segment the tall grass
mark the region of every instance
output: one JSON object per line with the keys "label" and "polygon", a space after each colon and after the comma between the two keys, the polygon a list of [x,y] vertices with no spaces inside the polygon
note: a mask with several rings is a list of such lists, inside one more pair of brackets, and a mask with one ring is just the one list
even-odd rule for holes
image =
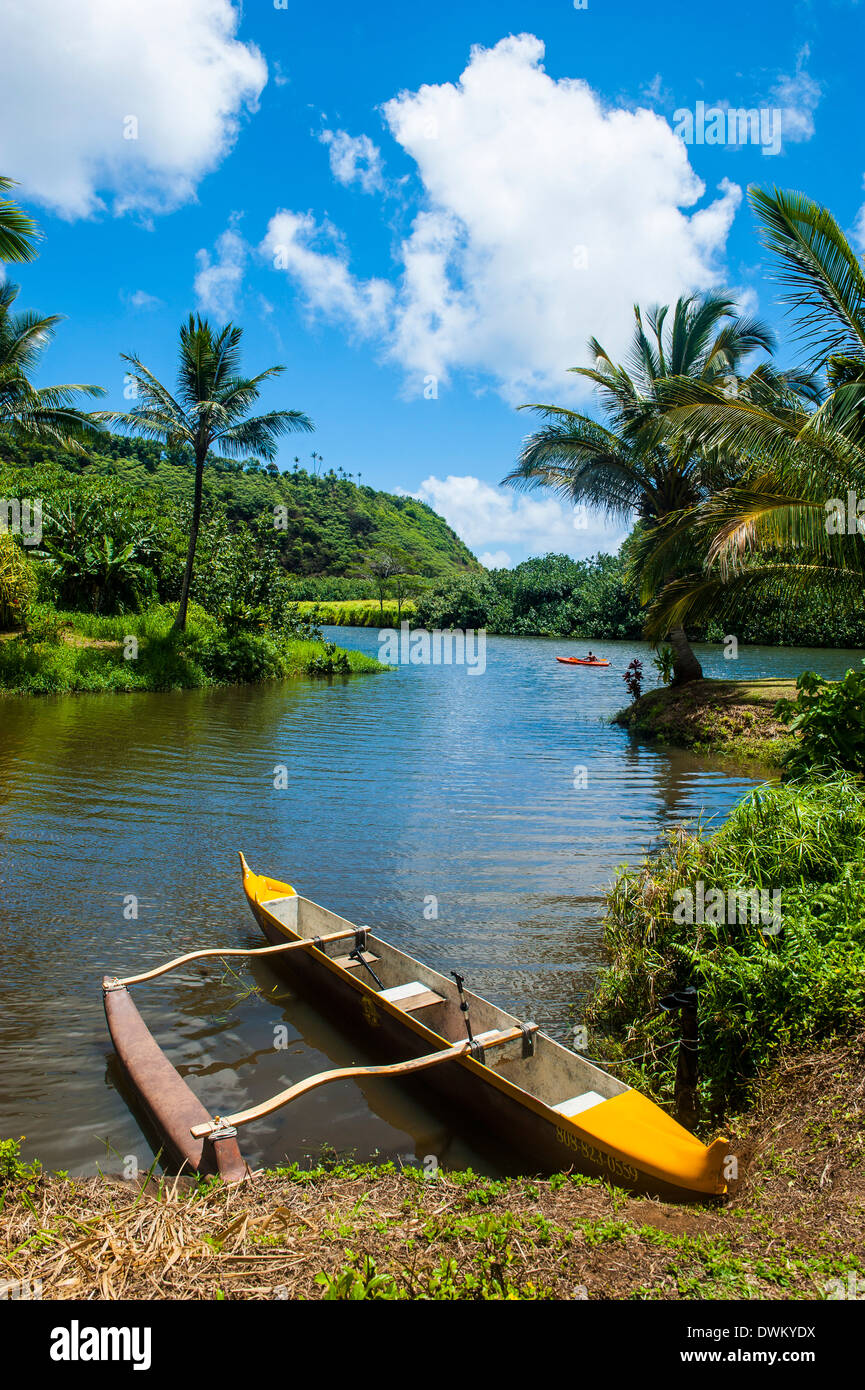
{"label": "tall grass", "polygon": [[[700,1061],[703,1100],[716,1114],[747,1098],[752,1081],[783,1047],[803,1045],[860,1028],[865,997],[865,791],[860,781],[842,774],[828,780],[786,783],[758,788],[739,805],[722,828],[711,835],[672,831],[667,848],[636,870],[622,869],[610,894],[605,939],[613,960],[590,1000],[586,1015],[593,1037],[592,1050],[610,1059],[641,1058],[640,1062],[613,1068],[618,1074],[667,1098],[672,1096],[676,1054],[677,1016],[663,1012],[658,1001],[668,991],[694,982],[699,989]],[[747,921],[676,921],[676,891],[695,890],[698,883],[725,891],[780,890],[781,925],[778,931]]]}
{"label": "tall grass", "polygon": [[[106,617],[68,613],[38,612],[29,633],[0,643],[0,693],[47,694],[187,689],[289,678],[310,674],[330,674],[341,668],[353,674],[383,670],[375,659],[359,652],[347,652],[337,668],[330,656],[329,643],[300,640],[281,640],[269,634],[252,631],[226,632],[200,608],[191,604],[187,632],[178,635],[172,631],[174,608],[155,608],[145,613]],[[137,649],[126,640],[135,637]]]}
{"label": "tall grass", "polygon": [[[298,602],[296,608],[304,615],[316,614],[316,621],[321,624],[338,626],[397,627],[401,619],[396,600],[385,599],[381,607],[377,599],[314,602]],[[404,599],[401,610],[402,620],[411,620],[416,610],[415,602]]]}

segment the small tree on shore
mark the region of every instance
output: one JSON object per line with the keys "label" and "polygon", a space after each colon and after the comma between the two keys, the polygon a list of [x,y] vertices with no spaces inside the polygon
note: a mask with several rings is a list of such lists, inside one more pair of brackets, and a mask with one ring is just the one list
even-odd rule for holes
{"label": "small tree on shore", "polygon": [[378,591],[380,607],[380,614],[383,620],[383,605],[390,581],[397,575],[404,573],[398,560],[392,554],[381,552],[368,558],[366,565],[366,572],[373,581]]}

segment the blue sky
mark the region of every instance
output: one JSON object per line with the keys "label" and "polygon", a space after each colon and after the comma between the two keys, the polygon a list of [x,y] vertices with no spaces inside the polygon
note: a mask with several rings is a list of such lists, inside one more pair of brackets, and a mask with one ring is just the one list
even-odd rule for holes
{"label": "blue sky", "polygon": [[[828,205],[855,239],[861,226],[865,156],[860,104],[865,5],[842,0],[818,4],[730,2],[714,8],[602,0],[436,6],[248,3],[241,9],[224,0],[86,0],[4,0],[0,37],[5,52],[0,170],[16,179],[46,235],[39,262],[15,269],[25,306],[68,316],[45,358],[42,381],[93,381],[108,387],[112,404],[123,402],[122,351],[133,351],[170,383],[177,327],[192,307],[243,324],[249,370],[284,361],[287,371],[264,401],[307,410],[317,434],[283,446],[282,464],[312,450],[376,487],[419,493],[444,513],[477,554],[506,563],[552,548],[578,555],[616,546],[622,530],[594,517],[584,529],[553,499],[517,497],[498,488],[529,425],[514,406],[537,399],[592,406],[565,369],[584,362],[591,332],[616,351],[627,346],[633,301],[650,304],[688,290],[727,287],[780,328],[784,359],[793,355],[743,194],[751,182],[800,188]],[[698,101],[728,124],[724,143],[690,143],[683,113],[696,113]],[[765,110],[763,138],[774,155],[730,132],[729,108]]]}

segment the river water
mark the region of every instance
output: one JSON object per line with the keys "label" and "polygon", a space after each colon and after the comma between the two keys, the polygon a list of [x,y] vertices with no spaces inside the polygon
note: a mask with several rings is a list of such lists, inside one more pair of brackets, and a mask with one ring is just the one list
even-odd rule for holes
{"label": "river water", "polygon": [[[458,666],[405,666],[378,676],[185,693],[0,700],[0,1137],[25,1135],[24,1152],[75,1174],[147,1168],[153,1156],[118,1087],[100,999],[103,973],[129,975],[201,945],[262,945],[241,893],[236,855],[353,921],[371,924],[395,944],[446,972],[460,968],[468,987],[565,1039],[578,1001],[604,960],[599,936],[603,894],[618,864],[637,861],[672,823],[720,819],[755,781],[754,771],[641,744],[607,720],[626,700],[620,673],[632,656],[651,657],[638,643],[603,643],[597,650],[614,663],[607,671],[567,668],[553,659],[570,644],[538,638],[489,638],[482,676]],[[137,1002],[162,1046],[212,1112],[240,1108],[326,1067],[367,1060],[335,1023],[280,987],[261,963],[226,976],[217,961],[206,971],[165,977],[136,991]],[[448,1117],[407,1084],[346,1082],[324,1088],[244,1133],[244,1151],[257,1164],[316,1157],[325,1145],[364,1158],[434,1156],[446,1164],[498,1171],[480,1136],[454,1132]],[[807,666],[833,677],[858,664],[862,653],[743,647],[735,664],[716,647],[700,650],[707,676],[793,676]],[[377,632],[361,628],[329,631],[339,643],[377,653]]]}

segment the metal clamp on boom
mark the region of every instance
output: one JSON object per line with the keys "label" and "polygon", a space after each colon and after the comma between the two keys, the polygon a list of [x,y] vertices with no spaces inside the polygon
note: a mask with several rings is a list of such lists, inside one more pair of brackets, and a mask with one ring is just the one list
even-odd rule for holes
{"label": "metal clamp on boom", "polygon": [[535,1055],[535,1035],[538,1030],[538,1024],[531,1022],[520,1024],[522,1039],[522,1056],[524,1060]]}
{"label": "metal clamp on boom", "polygon": [[207,1136],[211,1142],[215,1142],[226,1139],[235,1138],[237,1134],[237,1129],[218,1115],[215,1119],[215,1126]]}

